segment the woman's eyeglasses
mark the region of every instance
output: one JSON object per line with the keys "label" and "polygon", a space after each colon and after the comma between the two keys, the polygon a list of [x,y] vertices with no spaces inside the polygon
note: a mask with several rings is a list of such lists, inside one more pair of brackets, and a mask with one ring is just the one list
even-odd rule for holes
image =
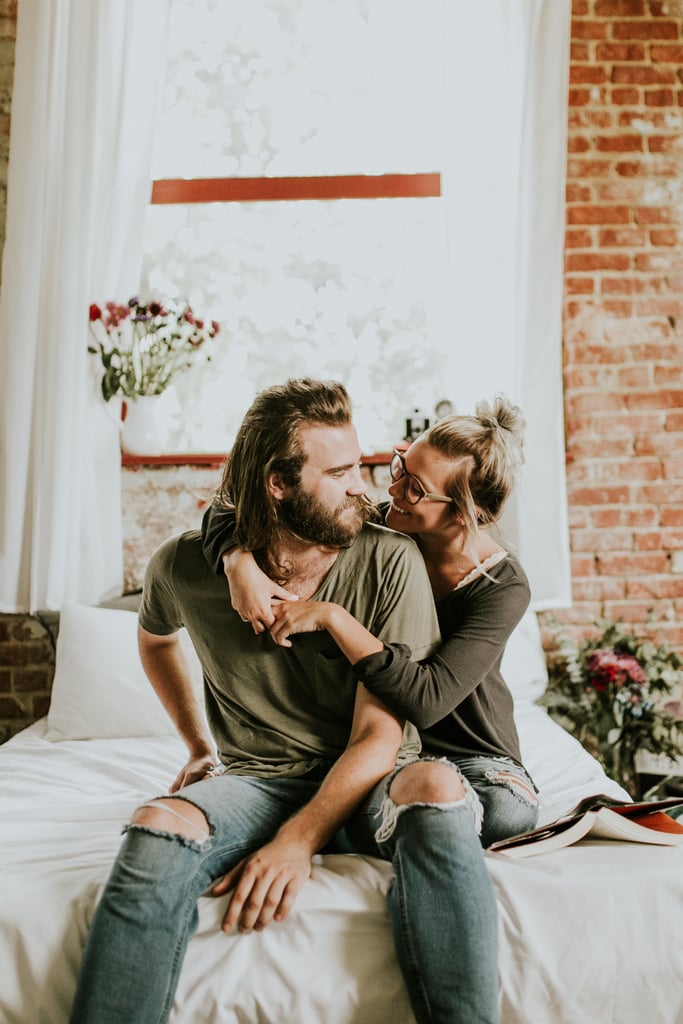
{"label": "woman's eyeglasses", "polygon": [[394,449],[390,465],[390,473],[393,483],[404,479],[404,498],[411,505],[415,505],[423,500],[438,501],[446,503],[454,503],[454,498],[427,492],[418,478],[408,472],[403,455]]}

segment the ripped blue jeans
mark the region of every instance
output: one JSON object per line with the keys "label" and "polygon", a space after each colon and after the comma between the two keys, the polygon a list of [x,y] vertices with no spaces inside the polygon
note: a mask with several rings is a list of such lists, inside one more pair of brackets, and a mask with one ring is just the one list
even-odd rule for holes
{"label": "ripped blue jeans", "polygon": [[[320,779],[266,779],[224,774],[190,786],[175,795],[202,809],[208,822],[206,838],[190,839],[137,824],[129,826],[91,925],[79,975],[70,1024],[162,1024],[168,1019],[187,944],[197,927],[197,901],[212,884],[242,858],[267,843],[282,823],[313,797]],[[494,1024],[498,1019],[497,957],[497,908],[477,829],[480,799],[485,815],[500,823],[515,810],[515,828],[531,827],[531,798],[527,813],[530,823],[522,825],[519,809],[525,805],[507,775],[511,762],[479,758],[459,769],[466,778],[477,768],[485,780],[474,781],[463,799],[447,805],[403,805],[397,813],[386,796],[393,775],[382,781],[329,847],[330,851],[368,854],[392,861],[394,872],[388,902],[397,954],[418,1024]]]}
{"label": "ripped blue jeans", "polygon": [[497,951],[498,925],[496,896],[484,859],[484,845],[535,826],[539,809],[536,787],[526,771],[508,758],[475,757],[446,762],[462,779],[466,794],[459,800],[442,804],[396,804],[387,793],[400,768],[376,787],[362,811],[344,829],[351,849],[391,860],[394,875],[387,899],[397,954],[417,1024],[496,1024],[499,1020],[499,996]]}

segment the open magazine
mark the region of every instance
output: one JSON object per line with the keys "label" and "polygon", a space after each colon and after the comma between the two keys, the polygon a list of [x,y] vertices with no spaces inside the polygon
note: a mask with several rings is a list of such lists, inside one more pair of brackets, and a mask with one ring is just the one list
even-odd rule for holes
{"label": "open magazine", "polygon": [[583,799],[565,815],[553,822],[521,834],[494,843],[486,849],[512,857],[526,857],[568,846],[586,837],[672,846],[683,845],[683,824],[666,812],[671,809],[683,806],[683,799],[674,797],[658,801],[636,803],[622,802],[601,793]]}

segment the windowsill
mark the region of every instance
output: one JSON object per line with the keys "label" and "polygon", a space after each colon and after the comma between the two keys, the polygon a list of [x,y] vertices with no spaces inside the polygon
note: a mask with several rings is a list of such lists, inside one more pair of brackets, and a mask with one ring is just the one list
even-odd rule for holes
{"label": "windowsill", "polygon": [[[227,458],[227,453],[166,453],[159,455],[133,455],[122,451],[121,464],[124,468],[135,468],[145,466],[157,467],[168,466],[192,466],[208,468],[221,468]],[[361,465],[372,466],[388,465],[391,459],[391,452],[379,452],[361,456]],[[404,442],[396,446],[402,448],[406,446]]]}
{"label": "windowsill", "polygon": [[121,457],[121,465],[126,468],[133,468],[145,466],[159,467],[164,466],[193,466],[211,468],[219,468],[225,463],[226,453],[166,453],[158,455],[138,455],[122,452]]}

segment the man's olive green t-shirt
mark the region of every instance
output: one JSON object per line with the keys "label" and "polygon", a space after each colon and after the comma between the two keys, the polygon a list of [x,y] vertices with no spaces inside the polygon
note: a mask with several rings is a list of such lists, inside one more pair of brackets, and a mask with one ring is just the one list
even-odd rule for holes
{"label": "man's olive green t-shirt", "polygon": [[[139,618],[141,627],[155,635],[168,635],[185,625],[203,668],[205,705],[209,724],[223,765],[231,772],[265,777],[302,775],[321,762],[338,758],[349,739],[357,681],[349,664],[326,631],[293,635],[291,649],[276,645],[267,632],[259,635],[232,610],[227,581],[213,572],[203,556],[199,531],[192,531],[163,543],[152,557],[146,572]],[[408,644],[416,661],[428,656],[440,640],[433,598],[422,557],[413,541],[380,526],[367,524],[349,548],[342,549],[314,599],[339,603],[381,640]]]}

